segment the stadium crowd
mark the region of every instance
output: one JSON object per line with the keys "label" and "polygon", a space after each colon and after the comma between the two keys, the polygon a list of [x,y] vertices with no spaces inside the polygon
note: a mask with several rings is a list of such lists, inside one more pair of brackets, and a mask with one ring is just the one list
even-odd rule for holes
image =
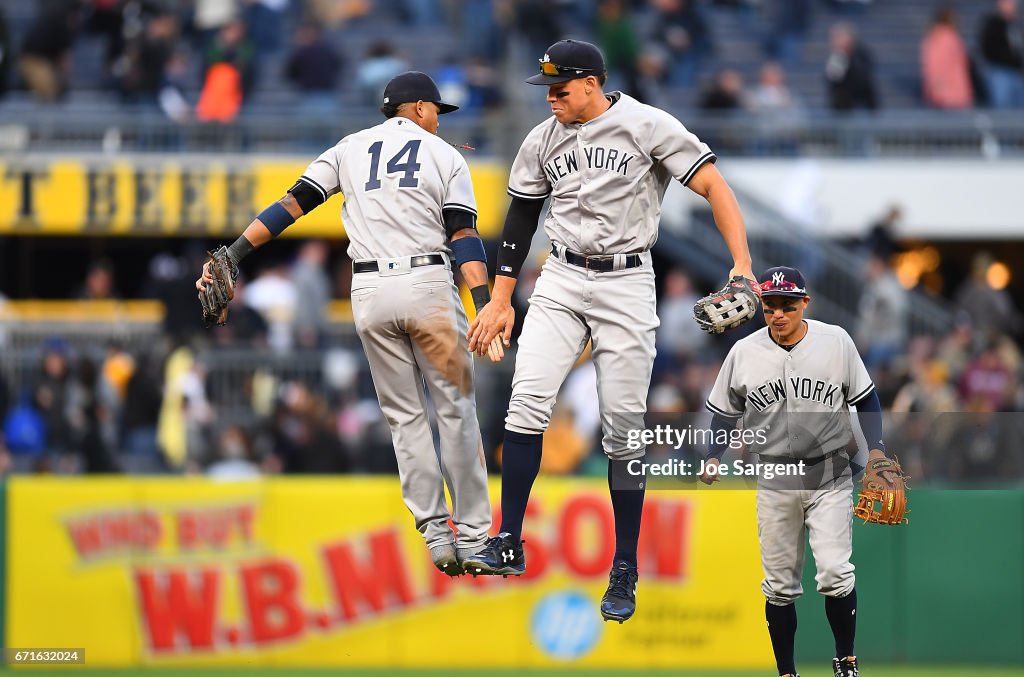
{"label": "stadium crowd", "polygon": [[[739,110],[774,116],[799,113],[818,100],[834,112],[880,109],[887,104],[878,86],[880,60],[888,71],[899,71],[901,61],[914,61],[915,78],[897,83],[902,98],[935,109],[1008,108],[1024,106],[1024,36],[1016,0],[963,3],[916,0],[909,4],[934,17],[920,32],[917,54],[904,55],[884,18],[873,24],[871,17],[885,9],[868,0],[612,0],[280,0],[41,0],[30,17],[10,2],[0,3],[0,91],[23,88],[38,102],[55,104],[80,87],[106,91],[120,103],[162,109],[171,119],[231,122],[248,106],[254,91],[284,91],[299,116],[336,113],[339,89],[357,90],[364,104],[375,104],[383,83],[396,73],[414,67],[432,71],[448,97],[462,101],[465,113],[478,114],[502,103],[508,83],[510,45],[521,44],[528,54],[538,54],[555,39],[570,34],[597,40],[607,55],[612,85],[655,105],[663,104],[668,91],[692,90],[696,106],[714,111]],[[753,55],[737,56],[739,48],[723,38],[722,11],[736,16],[746,41],[758,45]],[[405,36],[435,36],[444,31],[432,53],[411,54],[403,42]],[[78,51],[80,44],[102,42],[102,63],[92,66]],[[813,78],[801,77],[795,91],[788,83],[790,72],[818,74]],[[975,25],[961,26],[957,9],[967,11]],[[363,30],[379,36],[369,41],[353,39]],[[748,87],[743,78],[755,74],[758,84]]]}
{"label": "stadium crowd", "polygon": [[[141,295],[162,300],[167,310],[161,331],[132,341],[50,337],[35,348],[33,362],[23,369],[0,369],[0,418],[3,422],[0,461],[2,472],[169,472],[241,477],[264,473],[395,472],[388,428],[375,401],[365,361],[348,325],[329,321],[329,300],[348,296],[348,260],[336,257],[332,267],[327,244],[311,240],[297,247],[293,261],[271,261],[250,278],[242,275],[227,326],[207,331],[199,324],[192,283],[203,249],[189,250],[181,259],[166,254],[154,258]],[[984,274],[992,260],[979,253],[972,273],[952,296],[956,320],[944,335],[909,335],[908,298],[882,251],[864,253],[867,269],[856,326],[848,327],[870,368],[889,418],[890,445],[913,476],[929,480],[1024,480],[1024,455],[1016,441],[1024,431],[1018,412],[1024,407],[1024,366],[1020,349],[1023,324],[1007,290],[994,288]],[[691,309],[699,295],[685,271],[670,267],[660,272],[658,352],[649,400],[649,411],[660,419],[706,425],[703,403],[734,335],[714,339],[698,330]],[[602,473],[594,367],[584,356],[568,379],[553,417],[543,469],[553,473]],[[488,460],[494,469],[500,461],[499,442],[511,379],[511,361],[494,366],[478,360],[478,398]],[[109,261],[92,264],[78,297],[105,300],[116,296]],[[526,274],[517,292],[521,318],[536,271]]]}

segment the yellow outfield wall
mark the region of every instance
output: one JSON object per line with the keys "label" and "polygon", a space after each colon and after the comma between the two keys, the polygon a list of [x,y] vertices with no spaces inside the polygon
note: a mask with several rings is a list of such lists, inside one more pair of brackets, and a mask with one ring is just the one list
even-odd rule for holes
{"label": "yellow outfield wall", "polygon": [[[180,236],[219,237],[237,234],[267,205],[283,196],[314,158],[251,158],[244,156],[204,156],[176,155],[147,157],[139,156],[69,160],[31,157],[20,160],[0,161],[0,234],[111,236]],[[498,237],[506,205],[507,168],[481,160],[470,164],[479,215],[478,226],[484,237]],[[344,238],[344,229],[340,216],[343,198],[336,195],[285,231],[284,237]]]}
{"label": "yellow outfield wall", "polygon": [[271,478],[253,482],[221,483],[199,479],[73,479],[14,477],[8,483],[7,542],[7,647],[84,647],[91,665],[285,665],[435,667],[580,665],[594,667],[770,667],[773,661],[763,616],[753,491],[648,492],[640,549],[641,571],[637,615],[626,624],[603,623],[597,611],[614,549],[613,521],[605,482],[540,479],[534,492],[524,532],[529,566],[524,578],[448,578],[436,571],[401,499],[397,478]]}

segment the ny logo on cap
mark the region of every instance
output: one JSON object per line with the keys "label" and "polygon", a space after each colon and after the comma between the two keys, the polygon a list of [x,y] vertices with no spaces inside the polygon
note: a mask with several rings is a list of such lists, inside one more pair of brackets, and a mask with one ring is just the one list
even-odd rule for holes
{"label": "ny logo on cap", "polygon": [[782,271],[773,273],[772,278],[772,282],[773,286],[779,286],[785,282],[785,275]]}
{"label": "ny logo on cap", "polygon": [[545,53],[543,59],[542,57],[541,62],[548,63],[550,63],[550,58],[549,54]]}

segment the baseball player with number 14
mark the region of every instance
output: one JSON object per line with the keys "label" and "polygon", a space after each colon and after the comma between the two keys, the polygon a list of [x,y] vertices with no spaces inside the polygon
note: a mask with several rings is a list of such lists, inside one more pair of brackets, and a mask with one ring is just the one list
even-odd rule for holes
{"label": "baseball player with number 14", "polygon": [[[903,478],[898,464],[886,457],[879,399],[871,379],[848,333],[843,328],[802,317],[810,301],[802,274],[794,268],[776,266],[761,276],[762,307],[768,326],[737,342],[727,356],[707,401],[716,440],[720,431],[733,430],[739,421],[744,429],[764,432],[764,443],[752,448],[763,462],[802,464],[806,475],[795,480],[758,477],[756,507],[764,579],[765,611],[779,675],[796,676],[794,645],[797,620],[794,602],[801,595],[805,528],[817,569],[817,590],[825,596],[825,611],[835,638],[834,677],[859,677],[854,648],[857,601],[852,553],[852,471],[849,452],[854,445],[849,406],[855,406],[870,450],[862,497],[885,485],[903,497]],[[701,479],[708,484],[718,481],[725,444],[711,446]],[[889,524],[902,522],[902,511]],[[869,518],[858,505],[857,515]]]}
{"label": "baseball player with number 14", "polygon": [[470,348],[480,352],[499,333],[508,342],[514,319],[510,300],[546,198],[551,204],[543,226],[553,246],[532,295],[519,343],[503,446],[501,528],[482,551],[464,561],[467,573],[521,575],[527,566],[520,535],[530,493],[541,464],[542,442],[559,388],[588,341],[592,341],[605,454],[609,457],[608,478],[615,524],[616,546],[607,589],[599,607],[605,620],[626,621],[636,608],[637,548],[644,494],[644,478],[630,475],[626,465],[646,452],[626,444],[629,430],[642,428],[655,350],[656,296],[650,249],[656,241],[663,195],[673,178],[708,200],[734,264],[731,275],[753,280],[744,224],[735,196],[714,165],[716,155],[673,116],[618,92],[605,93],[606,71],[603,56],[592,43],[564,39],[550,46],[528,83],[545,86],[552,116],[534,128],[524,141],[511,169],[508,192],[511,196],[499,251],[493,296],[470,327]]}
{"label": "baseball player with number 14", "polygon": [[[438,569],[452,576],[463,574],[461,559],[483,547],[491,522],[486,473],[475,405],[472,358],[465,335],[469,322],[452,277],[452,263],[459,267],[478,308],[489,300],[485,251],[476,231],[475,197],[466,160],[450,145],[437,137],[438,116],[458,109],[442,101],[437,86],[428,75],[410,70],[394,77],[385,88],[381,111],[387,119],[383,123],[346,136],[312,162],[283,198],[266,208],[231,246],[218,249],[196,284],[207,321],[223,324],[237,262],[339,191],[345,196],[342,213],[353,261],[352,310],[382,411],[391,428],[403,497]],[[426,410],[425,385],[437,415],[440,449],[435,449]],[[500,340],[484,347],[493,362],[503,358]],[[450,515],[445,497],[446,482],[453,502]],[[452,533],[450,518],[459,531]]]}

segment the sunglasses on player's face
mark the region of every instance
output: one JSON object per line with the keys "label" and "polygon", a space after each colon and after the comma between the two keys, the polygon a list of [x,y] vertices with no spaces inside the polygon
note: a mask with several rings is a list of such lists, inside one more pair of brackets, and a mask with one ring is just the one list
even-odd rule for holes
{"label": "sunglasses on player's face", "polygon": [[564,66],[557,65],[549,61],[539,60],[539,69],[544,75],[555,76],[569,74],[579,75],[585,73],[590,73],[594,69],[587,69]]}

